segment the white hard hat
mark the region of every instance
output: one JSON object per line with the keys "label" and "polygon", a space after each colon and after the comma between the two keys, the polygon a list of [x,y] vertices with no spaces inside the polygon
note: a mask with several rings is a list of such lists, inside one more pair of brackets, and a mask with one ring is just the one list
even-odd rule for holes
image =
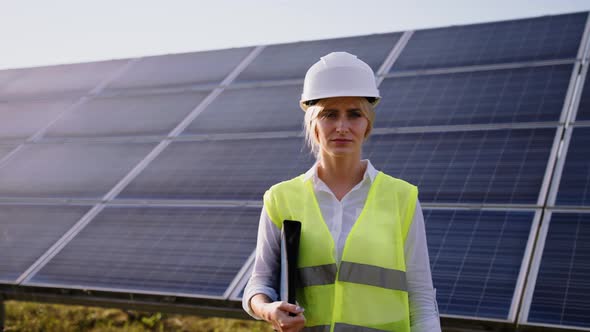
{"label": "white hard hat", "polygon": [[359,97],[365,97],[375,106],[378,102],[380,97],[373,71],[370,66],[356,57],[356,56],[346,52],[333,52],[320,58],[321,59],[309,68],[306,74],[300,104],[301,108],[305,111],[315,101],[325,98],[350,96]]}

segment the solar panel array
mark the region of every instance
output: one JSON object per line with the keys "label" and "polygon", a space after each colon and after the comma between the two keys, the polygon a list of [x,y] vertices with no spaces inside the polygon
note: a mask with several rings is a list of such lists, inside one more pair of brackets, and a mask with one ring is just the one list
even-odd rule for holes
{"label": "solar panel array", "polygon": [[532,274],[535,282],[529,285],[528,296],[530,300],[525,308],[528,313],[528,322],[539,325],[582,327],[588,329],[590,325],[587,317],[590,312],[590,302],[587,295],[590,291],[590,283],[587,278],[590,273],[590,248],[588,241],[590,234],[590,160],[590,127],[585,118],[587,113],[588,98],[587,91],[590,86],[586,78],[576,118],[572,117],[565,135],[565,143],[562,154],[558,162],[548,203],[548,211],[544,217],[544,226],[540,235],[539,247],[541,251],[536,260]]}
{"label": "solar panel array", "polygon": [[396,33],[81,64],[0,71],[0,286],[26,286],[28,290],[64,289],[100,291],[106,294],[155,295],[169,302],[170,297],[191,299],[196,304],[212,299],[235,303],[241,296],[254,249],[262,194],[272,184],[301,174],[314,163],[303,142],[298,101],[306,68],[330,51],[347,51],[366,61],[378,75],[383,99],[378,108],[374,132],[362,152],[380,170],[418,185],[425,214],[430,256],[439,307],[443,316],[517,323],[585,327],[590,308],[588,293],[588,222],[590,218],[590,127],[589,123],[590,84],[583,84],[587,69],[584,50],[588,12],[528,19]]}

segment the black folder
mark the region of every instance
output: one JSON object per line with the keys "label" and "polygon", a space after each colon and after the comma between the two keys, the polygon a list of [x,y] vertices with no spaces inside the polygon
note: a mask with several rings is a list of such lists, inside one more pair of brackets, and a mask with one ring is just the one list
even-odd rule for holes
{"label": "black folder", "polygon": [[281,235],[281,288],[280,293],[281,300],[292,304],[296,304],[296,292],[298,276],[297,275],[297,265],[301,228],[301,223],[298,221],[288,220],[284,220]]}

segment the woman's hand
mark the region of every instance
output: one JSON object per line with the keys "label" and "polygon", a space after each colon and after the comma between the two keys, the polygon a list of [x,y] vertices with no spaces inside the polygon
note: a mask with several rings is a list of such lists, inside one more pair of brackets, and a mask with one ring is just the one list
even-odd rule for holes
{"label": "woman's hand", "polygon": [[[299,306],[282,301],[271,302],[265,295],[258,294],[251,298],[250,305],[255,314],[271,324],[276,331],[283,332],[297,332],[303,329],[305,322],[305,318],[303,314],[304,309]],[[295,316],[289,316],[290,312]]]}

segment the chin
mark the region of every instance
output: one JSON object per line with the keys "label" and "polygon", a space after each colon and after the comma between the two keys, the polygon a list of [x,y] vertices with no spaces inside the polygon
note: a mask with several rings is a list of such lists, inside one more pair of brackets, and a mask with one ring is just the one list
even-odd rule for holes
{"label": "chin", "polygon": [[333,150],[327,151],[327,154],[336,157],[343,157],[357,155],[358,153],[357,151],[351,150],[347,150],[341,149],[343,150],[336,149],[338,150]]}

